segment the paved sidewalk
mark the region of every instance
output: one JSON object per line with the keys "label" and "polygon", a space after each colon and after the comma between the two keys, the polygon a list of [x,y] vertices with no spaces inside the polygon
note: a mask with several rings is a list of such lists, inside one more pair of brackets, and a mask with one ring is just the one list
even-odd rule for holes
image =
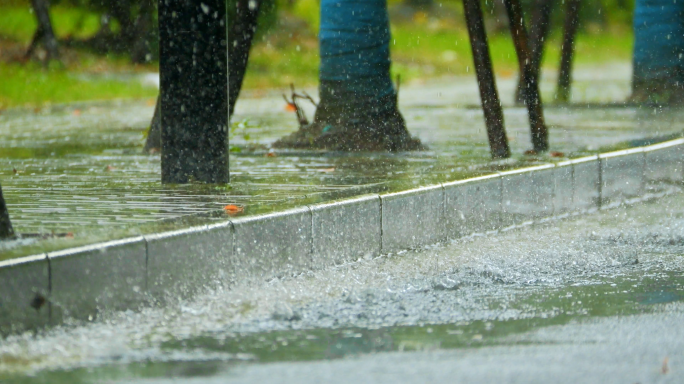
{"label": "paved sidewalk", "polygon": [[[270,143],[297,128],[294,114],[285,111],[282,98],[275,92],[260,96],[248,93],[239,103],[231,143],[235,148],[230,160],[232,183],[224,187],[194,185],[169,187],[160,185],[160,156],[142,154],[143,134],[154,110],[151,101],[79,104],[47,108],[40,111],[12,110],[0,114],[0,180],[18,233],[72,233],[73,237],[43,241],[27,240],[0,249],[3,258],[178,227],[224,218],[220,212],[228,203],[244,208],[245,215],[371,192],[394,190],[469,177],[502,168],[556,161],[556,157],[529,158],[522,155],[530,146],[526,109],[518,107],[506,107],[505,117],[514,157],[512,161],[495,164],[490,163],[485,131],[475,79],[470,77],[457,77],[401,87],[400,102],[411,132],[429,146],[430,151],[405,154],[352,154],[278,151],[275,157],[266,155]],[[684,129],[681,111],[621,107],[597,108],[548,106],[545,113],[550,130],[551,149],[568,157],[577,157],[615,146],[638,144],[642,138],[678,136]],[[578,102],[605,102],[625,100],[629,91],[629,66],[616,65],[606,68],[579,69],[573,99]],[[501,98],[509,106],[514,86],[514,78],[499,79]],[[545,78],[542,89],[552,95],[554,78]]]}

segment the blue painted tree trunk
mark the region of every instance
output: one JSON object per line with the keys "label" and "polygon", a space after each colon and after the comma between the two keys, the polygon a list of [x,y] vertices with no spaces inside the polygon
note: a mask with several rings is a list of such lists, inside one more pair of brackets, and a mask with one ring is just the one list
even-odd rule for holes
{"label": "blue painted tree trunk", "polygon": [[670,102],[682,100],[682,86],[684,82],[684,0],[637,0],[634,18],[634,30],[635,40],[633,60],[633,97],[636,101],[649,102]]}
{"label": "blue painted tree trunk", "polygon": [[321,20],[319,36],[320,52],[319,92],[320,98],[313,123],[306,124],[304,119],[300,119],[301,126],[298,131],[273,143],[273,147],[288,148],[314,148],[347,151],[392,151],[421,149],[420,140],[411,137],[397,105],[397,92],[390,76],[390,28],[386,0],[321,0]]}
{"label": "blue painted tree trunk", "polygon": [[320,103],[313,123],[322,127],[322,146],[337,147],[326,138],[327,133],[336,133],[356,140],[356,148],[339,147],[338,149],[416,149],[405,146],[411,139],[406,129],[405,122],[397,108],[397,92],[390,76],[390,28],[386,0],[321,0],[321,20],[319,36],[321,61],[320,66]]}
{"label": "blue painted tree trunk", "polygon": [[385,0],[321,0],[321,20],[319,37],[320,43],[320,87],[321,97],[328,106],[349,109],[349,113],[355,113],[355,107],[370,104],[385,109],[392,109],[392,103],[385,100],[395,98],[395,90],[390,77],[390,53],[389,48],[390,38],[389,21]]}

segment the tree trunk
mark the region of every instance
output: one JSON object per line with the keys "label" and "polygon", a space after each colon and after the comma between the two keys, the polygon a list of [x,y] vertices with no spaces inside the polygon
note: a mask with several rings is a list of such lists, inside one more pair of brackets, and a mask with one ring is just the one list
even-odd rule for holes
{"label": "tree trunk", "polygon": [[38,45],[42,44],[46,50],[47,53],[45,62],[47,62],[53,59],[58,59],[59,57],[58,43],[53,30],[49,13],[49,0],[31,0],[33,9],[37,19],[38,25],[32,41],[26,53],[27,58],[31,56]]}
{"label": "tree trunk", "polygon": [[161,149],[161,98],[158,96],[154,112],[149,131],[147,136],[146,143],[144,149],[144,153],[151,153],[154,151],[160,151]]}
{"label": "tree trunk", "polygon": [[541,98],[539,89],[538,74],[533,68],[529,58],[530,54],[527,44],[526,31],[522,9],[520,0],[505,0],[506,9],[509,17],[509,24],[519,62],[519,70],[522,75],[522,79],[524,102],[527,107],[531,130],[533,148],[535,152],[539,153],[548,150],[548,132],[544,118]]}
{"label": "tree trunk", "polygon": [[229,110],[231,115],[233,114],[236,102],[242,86],[249,58],[250,50],[253,43],[253,39],[256,32],[258,19],[261,7],[261,1],[257,0],[238,0],[236,4],[236,18],[229,31]]}
{"label": "tree trunk", "polygon": [[186,1],[164,1],[159,3],[160,55],[161,139],[161,179],[163,184],[182,184],[192,182],[220,184],[229,182],[229,159],[228,155],[229,139],[228,69],[227,18],[225,0]]}
{"label": "tree trunk", "polygon": [[561,59],[556,96],[556,100],[560,102],[568,102],[570,97],[571,84],[572,78],[572,66],[574,51],[574,42],[578,27],[579,21],[579,12],[581,4],[581,0],[567,0],[565,20],[563,43],[561,51]]}
{"label": "tree trunk", "polygon": [[[528,47],[530,54],[529,58],[531,63],[534,77],[540,79],[540,69],[543,56],[544,45],[550,29],[550,18],[554,3],[554,0],[535,0],[534,9],[532,13],[532,17],[528,42]],[[525,92],[525,83],[519,83],[516,94],[516,102],[520,103],[524,103],[525,99],[524,90]]]}
{"label": "tree trunk", "polygon": [[[420,144],[417,139],[411,138],[397,104],[397,93],[390,76],[390,27],[386,0],[321,0],[321,20],[319,36],[321,61],[319,76],[320,81],[319,90],[321,100],[317,108],[314,121],[310,126],[314,147],[347,151],[366,150],[382,150],[391,151],[420,149]],[[301,137],[295,139],[291,146],[310,146],[306,131]]]}
{"label": "tree trunk", "polygon": [[[262,2],[253,0],[238,0],[236,4],[236,17],[228,32],[229,94],[229,115],[232,116],[242,86],[248,63],[251,48],[256,30]],[[144,150],[147,154],[154,149],[160,150],[161,146],[161,110],[160,99],[158,98]]]}
{"label": "tree trunk", "polygon": [[2,240],[14,238],[14,231],[10,219],[9,213],[5,201],[3,197],[2,189],[0,185],[0,240]]}
{"label": "tree trunk", "polygon": [[464,10],[477,77],[491,151],[492,158],[497,159],[510,157],[510,151],[505,130],[503,112],[496,85],[483,18],[481,6],[479,0],[463,0]]}
{"label": "tree trunk", "polygon": [[634,15],[634,40],[633,63],[632,94],[630,98],[632,102],[661,104],[668,103],[684,104],[684,25],[682,16],[684,12],[684,2],[669,0],[636,0]]}

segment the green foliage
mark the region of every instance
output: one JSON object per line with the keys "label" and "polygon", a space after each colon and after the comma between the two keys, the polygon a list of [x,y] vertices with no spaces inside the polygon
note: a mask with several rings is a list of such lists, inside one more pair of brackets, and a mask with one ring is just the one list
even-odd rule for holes
{"label": "green foliage", "polygon": [[[62,38],[68,36],[83,38],[91,36],[97,32],[100,26],[99,14],[82,8],[59,5],[51,8],[50,12],[54,30],[57,36]],[[29,43],[36,29],[37,25],[35,17],[29,4],[22,5],[17,3],[16,5],[1,7],[0,18],[0,37],[24,43]]]}

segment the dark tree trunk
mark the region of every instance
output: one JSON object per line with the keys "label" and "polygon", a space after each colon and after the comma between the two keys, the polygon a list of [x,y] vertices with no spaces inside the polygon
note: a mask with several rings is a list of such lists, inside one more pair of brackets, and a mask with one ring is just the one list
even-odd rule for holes
{"label": "dark tree trunk", "polygon": [[257,28],[258,17],[260,13],[261,5],[261,1],[257,0],[238,0],[236,4],[236,17],[229,31],[229,111],[232,116],[235,104],[241,89],[248,62],[250,51]]}
{"label": "dark tree trunk", "polygon": [[[532,13],[532,19],[530,25],[530,30],[528,42],[528,49],[530,53],[529,58],[535,78],[540,79],[540,69],[543,56],[544,45],[550,29],[550,21],[551,13],[553,8],[554,0],[536,0],[534,3],[534,9]],[[525,84],[519,82],[515,98],[517,103],[524,103],[525,99],[524,90],[525,92]]]}
{"label": "dark tree trunk", "polygon": [[26,53],[27,58],[31,56],[37,47],[39,45],[43,45],[47,53],[46,58],[46,62],[52,59],[58,59],[59,57],[58,43],[53,30],[49,13],[49,0],[32,0],[32,5],[38,24],[37,28],[31,43]]}
{"label": "dark tree trunk", "polygon": [[516,103],[523,103],[525,99],[518,99],[524,95],[520,87],[525,88],[525,69],[529,61],[529,46],[527,29],[525,25],[524,14],[520,0],[503,0],[509,20],[509,26],[517,56],[518,62],[518,87],[516,93]]}
{"label": "dark tree trunk", "polygon": [[481,99],[491,151],[492,158],[510,158],[510,151],[505,130],[503,112],[496,85],[483,18],[480,0],[463,0],[464,9],[469,35],[477,78],[479,86]]}
{"label": "dark tree trunk", "polygon": [[509,24],[519,62],[519,71],[522,76],[520,83],[524,87],[523,91],[524,101],[527,107],[531,129],[533,148],[535,152],[539,153],[548,150],[548,132],[545,124],[538,80],[538,71],[535,71],[529,58],[530,54],[528,49],[526,29],[520,0],[505,0],[506,9],[509,17]]}
{"label": "dark tree trunk", "polygon": [[11,223],[7,206],[3,197],[2,189],[0,185],[0,240],[9,239],[14,237],[14,231]]}
{"label": "dark tree trunk", "polygon": [[131,26],[129,35],[131,51],[131,58],[133,62],[139,63],[150,62],[152,55],[150,44],[151,36],[153,28],[153,18],[152,18],[154,7],[152,0],[145,0],[141,5],[139,14]]}
{"label": "dark tree trunk", "polygon": [[[231,117],[242,86],[248,63],[249,55],[256,30],[261,7],[261,2],[252,0],[238,0],[236,7],[236,17],[229,30],[228,35],[229,69],[229,113]],[[144,150],[148,154],[152,149],[161,149],[161,111],[160,100],[158,98]]]}
{"label": "dark tree trunk", "polygon": [[158,97],[156,103],[155,109],[146,141],[144,149],[144,153],[150,153],[153,151],[159,151],[161,148],[161,112],[160,97]]}
{"label": "dark tree trunk", "polygon": [[491,20],[491,25],[488,25],[489,29],[488,30],[494,33],[500,33],[505,31],[509,28],[509,24],[507,16],[507,11],[505,5],[505,0],[494,0],[492,4],[492,10],[491,15],[489,19]]}
{"label": "dark tree trunk", "polygon": [[567,0],[564,29],[563,43],[561,53],[561,60],[557,87],[556,98],[559,102],[568,102],[570,97],[571,84],[572,78],[572,66],[574,51],[574,41],[578,29],[579,19],[579,12],[581,4],[581,0]]}

